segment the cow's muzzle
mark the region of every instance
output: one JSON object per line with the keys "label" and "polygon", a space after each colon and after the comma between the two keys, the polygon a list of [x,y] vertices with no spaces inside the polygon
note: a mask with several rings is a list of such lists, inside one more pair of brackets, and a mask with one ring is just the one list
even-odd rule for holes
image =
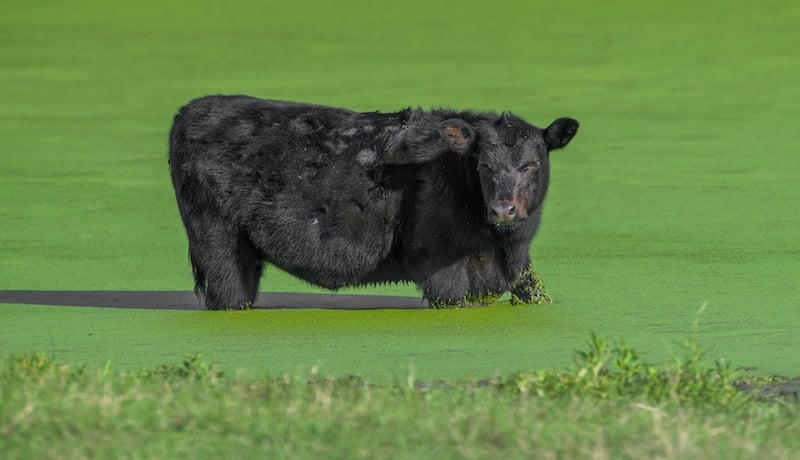
{"label": "cow's muzzle", "polygon": [[492,203],[489,207],[489,218],[497,227],[505,227],[514,226],[526,217],[525,210],[517,202],[506,200],[502,200]]}

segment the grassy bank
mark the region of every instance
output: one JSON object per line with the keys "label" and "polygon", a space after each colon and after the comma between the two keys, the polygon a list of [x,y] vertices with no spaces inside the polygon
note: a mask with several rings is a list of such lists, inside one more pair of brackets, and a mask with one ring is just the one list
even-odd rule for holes
{"label": "grassy bank", "polygon": [[761,398],[758,392],[742,393],[730,368],[723,363],[707,366],[698,360],[699,351],[693,344],[667,366],[654,367],[624,344],[611,345],[595,337],[586,349],[575,354],[573,365],[562,371],[527,372],[482,380],[417,381],[412,374],[391,384],[373,384],[356,376],[329,379],[312,371],[309,375],[263,379],[244,374],[226,375],[196,358],[187,358],[181,363],[132,372],[72,366],[38,355],[0,360],[0,447],[7,458],[167,458],[175,456],[265,458],[750,458],[790,459],[800,448],[800,414],[795,400]]}

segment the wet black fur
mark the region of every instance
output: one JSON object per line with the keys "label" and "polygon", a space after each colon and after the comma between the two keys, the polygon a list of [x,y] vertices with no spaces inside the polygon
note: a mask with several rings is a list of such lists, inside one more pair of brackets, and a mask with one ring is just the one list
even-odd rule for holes
{"label": "wet black fur", "polygon": [[[541,206],[549,182],[549,151],[565,146],[577,131],[578,123],[565,117],[542,130],[510,114],[409,110],[393,113],[359,113],[342,109],[237,96],[209,96],[192,101],[176,114],[170,137],[170,164],[178,205],[187,232],[196,290],[210,309],[247,307],[254,301],[265,262],[273,264],[309,282],[330,289],[372,283],[414,281],[429,301],[460,305],[466,296],[519,290],[520,274],[530,265],[529,246],[540,222]],[[497,202],[514,212],[496,214]]]}

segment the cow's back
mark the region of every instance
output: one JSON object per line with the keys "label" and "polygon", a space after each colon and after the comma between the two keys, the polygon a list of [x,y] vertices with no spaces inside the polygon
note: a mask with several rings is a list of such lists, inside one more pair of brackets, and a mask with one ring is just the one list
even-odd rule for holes
{"label": "cow's back", "polygon": [[359,283],[391,253],[404,194],[395,173],[385,171],[371,163],[379,139],[370,124],[379,114],[361,114],[345,110],[312,105],[263,100],[244,96],[211,96],[192,101],[176,115],[170,139],[170,163],[179,206],[214,210],[220,217],[235,224],[263,254],[267,260],[308,281],[330,288]]}

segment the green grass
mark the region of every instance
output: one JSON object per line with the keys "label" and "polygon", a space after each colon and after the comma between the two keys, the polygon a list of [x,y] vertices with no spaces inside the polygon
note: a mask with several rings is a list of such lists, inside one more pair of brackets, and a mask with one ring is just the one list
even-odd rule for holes
{"label": "green grass", "polygon": [[[800,365],[799,252],[797,198],[800,194],[798,43],[799,3],[788,0],[675,1],[465,2],[454,4],[422,2],[202,2],[69,3],[5,1],[0,26],[0,289],[190,290],[192,284],[184,234],[171,190],[166,161],[167,135],[173,113],[191,98],[210,93],[235,93],[344,106],[359,110],[395,110],[408,106],[509,110],[541,126],[562,115],[580,119],[582,129],[570,147],[553,158],[552,183],[541,229],[531,249],[535,265],[555,303],[531,308],[504,306],[462,311],[254,311],[242,313],[131,311],[0,304],[0,355],[50,354],[59,364],[92,369],[110,360],[115,369],[132,371],[198,354],[230,376],[243,369],[255,378],[302,374],[314,367],[333,377],[356,374],[371,382],[387,384],[412,370],[419,380],[481,378],[533,369],[558,369],[590,332],[624,340],[654,363],[666,362],[691,330],[700,305],[707,305],[694,336],[711,361],[722,357],[759,375],[795,375]],[[627,406],[618,421],[589,403],[588,413],[575,430],[575,436],[622,428],[627,417],[649,421],[653,414]],[[270,267],[263,289],[288,293],[317,290]],[[355,292],[415,295],[413,286],[379,286]],[[680,411],[661,419],[682,426]],[[563,405],[544,410],[553,415],[571,408]],[[551,442],[565,441],[567,434],[553,432]]]}
{"label": "green grass", "polygon": [[720,362],[710,367],[698,360],[699,350],[692,344],[669,365],[661,368],[651,365],[623,343],[612,345],[594,336],[586,349],[574,355],[574,364],[566,370],[529,372],[483,380],[417,381],[411,373],[391,384],[375,384],[352,375],[329,379],[317,373],[264,379],[243,372],[228,376],[194,356],[177,363],[134,372],[65,364],[40,354],[0,361],[0,449],[10,458],[163,458],[178,455],[199,458],[469,458],[794,458],[800,446],[800,415],[797,404],[765,399],[738,391],[729,367]]}

